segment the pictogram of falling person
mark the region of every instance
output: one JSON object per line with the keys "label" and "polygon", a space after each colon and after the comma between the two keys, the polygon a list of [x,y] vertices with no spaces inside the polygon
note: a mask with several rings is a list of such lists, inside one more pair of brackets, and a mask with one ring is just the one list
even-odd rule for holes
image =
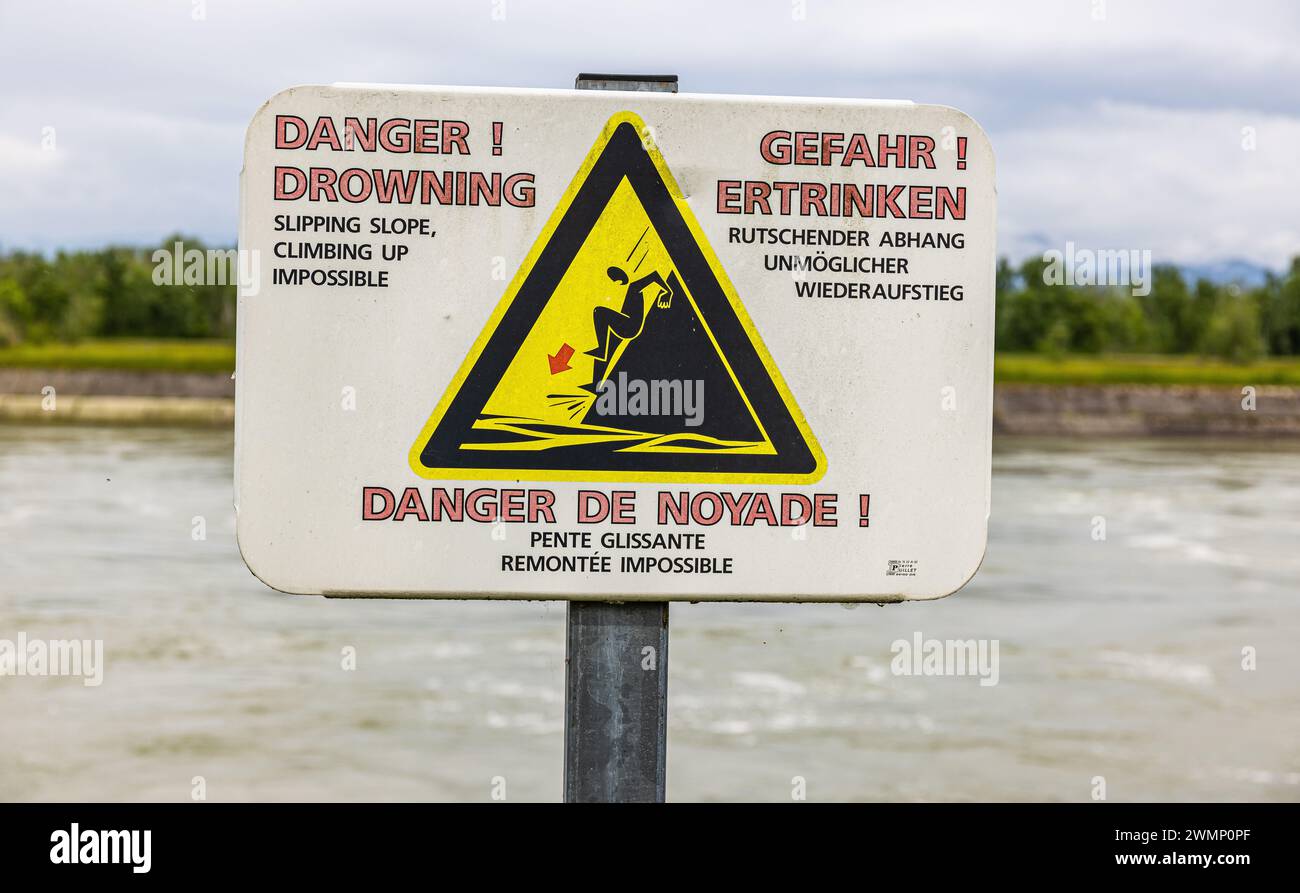
{"label": "pictogram of falling person", "polygon": [[647,289],[654,285],[661,290],[657,300],[657,308],[668,309],[674,296],[671,288],[660,273],[654,271],[630,283],[628,275],[622,268],[614,266],[607,269],[607,276],[615,283],[626,286],[626,294],[620,310],[602,306],[596,307],[593,312],[593,322],[598,343],[596,347],[585,352],[601,363],[609,360],[615,337],[627,341],[635,339],[643,329],[646,315]]}

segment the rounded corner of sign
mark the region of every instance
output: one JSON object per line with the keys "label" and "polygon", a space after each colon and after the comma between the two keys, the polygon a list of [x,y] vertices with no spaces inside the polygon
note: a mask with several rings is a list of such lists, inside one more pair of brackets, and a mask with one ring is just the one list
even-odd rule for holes
{"label": "rounded corner of sign", "polygon": [[236,542],[243,562],[251,575],[268,588],[278,593],[289,595],[315,595],[321,592],[287,582],[273,579],[273,574],[266,571],[263,566],[260,559],[253,556],[236,526]]}
{"label": "rounded corner of sign", "polygon": [[935,595],[918,597],[919,600],[937,600],[955,595],[967,586],[977,575],[987,555],[988,540],[986,523],[979,553],[977,558],[968,573],[965,574],[955,586]]}
{"label": "rounded corner of sign", "polygon": [[244,147],[244,157],[247,158],[254,131],[257,126],[272,108],[282,103],[284,99],[306,90],[319,89],[319,85],[300,84],[286,87],[276,92],[262,102],[250,118],[245,130]]}
{"label": "rounded corner of sign", "polygon": [[[963,110],[954,106],[935,104],[929,107],[948,113],[961,119],[962,123],[969,127],[976,141],[982,143],[986,149],[991,160],[995,163],[996,157],[991,140],[986,130],[977,119]],[[994,169],[990,167],[990,174]]]}

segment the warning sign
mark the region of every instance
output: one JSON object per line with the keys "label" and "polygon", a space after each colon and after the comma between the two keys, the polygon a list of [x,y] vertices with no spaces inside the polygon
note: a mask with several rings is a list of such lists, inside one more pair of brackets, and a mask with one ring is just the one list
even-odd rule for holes
{"label": "warning sign", "polygon": [[825,461],[807,423],[693,216],[644,122],[630,111],[611,117],[411,451],[411,468],[426,478],[455,478],[619,481],[812,482],[823,476]]}
{"label": "warning sign", "polygon": [[977,123],[955,109],[900,102],[584,90],[339,85],[294,87],[271,98],[249,123],[241,183],[240,247],[261,277],[239,293],[234,497],[240,552],[253,573],[276,590],[337,596],[630,600],[895,601],[944,597],[971,579],[984,556],[990,501],[996,210],[993,150]]}

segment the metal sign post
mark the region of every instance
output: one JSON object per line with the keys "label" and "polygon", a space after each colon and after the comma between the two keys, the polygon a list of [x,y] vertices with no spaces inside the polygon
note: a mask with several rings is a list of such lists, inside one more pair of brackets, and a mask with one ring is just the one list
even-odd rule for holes
{"label": "metal sign post", "polygon": [[566,802],[663,802],[665,797],[669,612],[667,602],[617,603],[569,601],[567,614],[564,797]]}
{"label": "metal sign post", "polygon": [[[566,802],[663,802],[665,798],[669,614],[667,602],[618,603],[571,601],[567,602],[564,798]],[[576,89],[677,92],[677,76],[579,74]]]}

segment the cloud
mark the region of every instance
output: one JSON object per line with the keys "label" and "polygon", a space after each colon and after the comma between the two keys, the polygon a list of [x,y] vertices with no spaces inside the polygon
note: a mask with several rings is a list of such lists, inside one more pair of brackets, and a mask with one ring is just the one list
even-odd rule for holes
{"label": "cloud", "polygon": [[[0,74],[11,87],[0,111],[0,244],[41,249],[155,240],[177,229],[219,242],[233,241],[243,127],[263,100],[289,84],[336,81],[568,87],[578,70],[673,71],[689,91],[903,98],[958,106],[981,121],[999,153],[1002,249],[1014,257],[1065,241],[1146,246],[1179,263],[1236,256],[1275,266],[1300,249],[1295,226],[1283,211],[1298,196],[1285,156],[1300,129],[1300,8],[1288,3],[1136,2],[1109,0],[871,3],[824,0],[757,0],[620,2],[515,0],[428,3],[246,0],[202,0],[117,4],[48,0],[39,4],[8,4],[0,12],[0,32],[7,36]],[[46,126],[57,132],[56,152],[36,155]],[[1242,127],[1256,127],[1257,150],[1240,149]]]}
{"label": "cloud", "polygon": [[1300,220],[1293,210],[1300,205],[1300,177],[1294,176],[1295,146],[1300,143],[1300,119],[1245,110],[1199,110],[1165,109],[1102,101],[1077,110],[1066,109],[1024,126],[1006,129],[998,141],[1000,250],[1015,258],[1073,241],[1081,247],[1151,249],[1155,261],[1188,264],[1242,257],[1278,269],[1300,251]]}

